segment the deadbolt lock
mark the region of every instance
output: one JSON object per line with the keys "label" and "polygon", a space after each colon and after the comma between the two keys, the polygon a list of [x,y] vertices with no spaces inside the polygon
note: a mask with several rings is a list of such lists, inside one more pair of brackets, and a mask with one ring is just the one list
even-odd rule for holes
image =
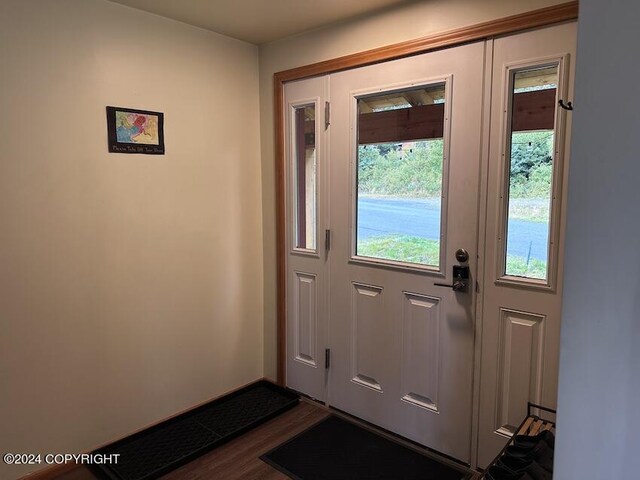
{"label": "deadbolt lock", "polygon": [[454,265],[453,268],[453,285],[438,283],[434,283],[434,285],[452,288],[456,292],[460,292],[464,293],[468,292],[469,286],[469,281],[470,271],[468,266]]}

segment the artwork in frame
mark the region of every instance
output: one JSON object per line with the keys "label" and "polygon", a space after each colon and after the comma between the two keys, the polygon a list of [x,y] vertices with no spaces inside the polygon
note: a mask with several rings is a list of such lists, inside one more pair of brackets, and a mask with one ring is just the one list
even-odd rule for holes
{"label": "artwork in frame", "polygon": [[163,123],[164,125],[164,113],[119,107],[106,106],[107,115],[108,143],[109,152],[116,153],[161,154],[165,154]]}

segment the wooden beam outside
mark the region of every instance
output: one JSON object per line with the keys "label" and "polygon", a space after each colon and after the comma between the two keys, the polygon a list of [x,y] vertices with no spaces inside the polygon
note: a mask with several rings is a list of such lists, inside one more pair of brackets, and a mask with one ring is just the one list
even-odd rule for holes
{"label": "wooden beam outside", "polygon": [[[400,109],[358,114],[358,145],[396,142],[403,142],[443,138],[444,116],[444,104],[431,104]],[[517,93],[514,96],[512,112],[512,131],[552,130],[554,126],[556,104],[556,88],[536,91]],[[312,125],[306,125],[305,130],[310,129]]]}
{"label": "wooden beam outside", "polygon": [[373,144],[393,142],[403,142],[439,138],[443,138],[444,122],[444,104],[433,104],[401,109],[360,114],[358,120],[358,144]]}
{"label": "wooden beam outside", "polygon": [[556,99],[556,89],[541,90],[528,92],[518,93],[514,94],[512,109],[512,132],[542,130],[553,130],[555,125]]}

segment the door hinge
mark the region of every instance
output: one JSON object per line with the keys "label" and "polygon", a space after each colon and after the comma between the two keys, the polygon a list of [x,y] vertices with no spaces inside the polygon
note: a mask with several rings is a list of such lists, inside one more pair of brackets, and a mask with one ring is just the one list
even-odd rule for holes
{"label": "door hinge", "polygon": [[329,369],[330,368],[331,358],[331,352],[329,348],[325,349],[325,369]]}
{"label": "door hinge", "polygon": [[326,101],[325,104],[325,129],[327,129],[329,127],[330,123],[330,102]]}
{"label": "door hinge", "polygon": [[475,287],[476,293],[480,293],[480,285],[478,281],[476,279],[475,285],[476,289]]}
{"label": "door hinge", "polygon": [[325,249],[327,253],[330,251],[331,247],[331,233],[330,229],[326,229],[325,232]]}

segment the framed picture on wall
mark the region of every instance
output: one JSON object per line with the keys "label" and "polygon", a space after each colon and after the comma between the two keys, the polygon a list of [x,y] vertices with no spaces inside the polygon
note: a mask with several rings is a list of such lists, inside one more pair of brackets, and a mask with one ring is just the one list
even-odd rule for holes
{"label": "framed picture on wall", "polygon": [[120,107],[107,106],[108,150],[113,153],[150,154],[162,155],[165,153],[163,124],[164,120],[164,113]]}

